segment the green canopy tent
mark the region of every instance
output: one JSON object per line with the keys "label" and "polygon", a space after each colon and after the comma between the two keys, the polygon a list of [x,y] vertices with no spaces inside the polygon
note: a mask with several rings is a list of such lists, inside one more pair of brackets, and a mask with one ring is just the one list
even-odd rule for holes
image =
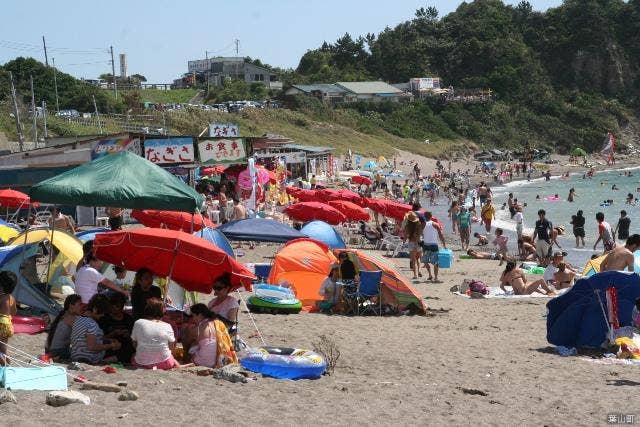
{"label": "green canopy tent", "polygon": [[573,149],[572,154],[573,156],[578,157],[586,157],[587,155],[586,151],[583,149],[579,147],[577,147]]}
{"label": "green canopy tent", "polygon": [[204,211],[204,197],[179,179],[160,167],[137,155],[127,151],[122,151],[95,160],[39,183],[32,187],[29,193],[32,200],[44,203],[90,206],[118,207],[122,208],[167,210],[193,213]]}

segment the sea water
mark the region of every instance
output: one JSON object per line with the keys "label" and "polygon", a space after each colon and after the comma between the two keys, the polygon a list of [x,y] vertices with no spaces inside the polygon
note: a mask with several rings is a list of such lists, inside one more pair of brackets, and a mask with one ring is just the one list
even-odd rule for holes
{"label": "sea water", "polygon": [[[568,253],[566,260],[574,266],[582,268],[592,255],[604,251],[600,242],[595,252],[592,247],[599,235],[595,218],[596,212],[603,212],[608,223],[615,229],[621,210],[626,210],[627,216],[631,219],[630,234],[640,231],[640,205],[626,204],[625,200],[628,192],[640,198],[640,169],[621,169],[608,171],[598,172],[590,179],[580,174],[572,174],[567,178],[553,177],[549,182],[540,177],[529,181],[515,181],[503,185],[495,184],[491,186],[493,194],[493,203],[496,208],[496,217],[489,238],[491,243],[496,227],[501,227],[509,237],[509,253],[517,254],[516,226],[515,221],[511,220],[508,208],[501,209],[508,197],[508,193],[513,193],[519,204],[527,204],[523,211],[525,234],[532,234],[539,209],[545,209],[547,219],[557,226],[561,225],[565,227],[565,235],[557,237],[562,249]],[[576,249],[570,220],[581,209],[585,218],[585,248]],[[430,206],[427,199],[421,201],[424,208],[431,211],[446,224],[445,231],[451,233],[451,222],[447,217],[448,206],[445,198],[441,198],[438,206]],[[476,223],[471,228],[471,236],[475,232],[486,233],[483,225]],[[567,201],[570,188],[574,188],[576,195],[572,203]],[[613,204],[609,206],[602,206],[604,201],[612,198]],[[559,200],[553,201],[544,198],[559,195]],[[494,247],[490,244],[485,250],[492,251]],[[629,171],[632,176],[625,176],[624,171]],[[611,190],[614,183],[619,190]],[[471,237],[472,246],[476,240]],[[477,205],[476,209],[479,215],[480,210]],[[561,250],[554,246],[554,251]]]}

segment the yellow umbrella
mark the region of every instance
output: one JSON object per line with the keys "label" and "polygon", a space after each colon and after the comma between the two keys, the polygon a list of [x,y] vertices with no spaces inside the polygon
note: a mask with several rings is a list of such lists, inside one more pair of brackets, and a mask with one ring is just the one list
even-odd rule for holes
{"label": "yellow umbrella", "polygon": [[582,272],[582,276],[589,277],[593,275],[600,272],[601,263],[602,263],[608,254],[606,254],[597,258],[589,260],[586,264]]}
{"label": "yellow umbrella", "polygon": [[28,243],[39,243],[46,240],[51,241],[54,246],[73,263],[75,264],[79,263],[83,256],[82,242],[73,235],[57,229],[55,232],[47,228],[43,229],[32,229],[22,233],[13,239],[10,244],[18,245]]}
{"label": "yellow umbrella", "polygon": [[0,238],[3,242],[7,242],[15,237],[19,235],[19,231],[18,231],[11,227],[3,225],[0,225]]}

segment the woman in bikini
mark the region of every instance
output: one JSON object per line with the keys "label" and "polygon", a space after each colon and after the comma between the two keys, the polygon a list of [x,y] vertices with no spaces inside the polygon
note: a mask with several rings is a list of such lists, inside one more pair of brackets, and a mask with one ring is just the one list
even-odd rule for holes
{"label": "woman in bikini", "polygon": [[[511,286],[515,295],[529,295],[535,292],[541,293],[545,295],[553,295],[556,293],[550,288],[549,288],[543,278],[528,284],[525,274],[521,269],[517,268],[515,263],[510,261],[511,262],[507,262],[506,267],[500,278],[500,288],[506,292],[505,286]],[[545,292],[543,292],[538,288],[542,288]]]}
{"label": "woman in bikini", "polygon": [[191,361],[198,366],[204,366],[212,368],[220,367],[230,363],[237,363],[238,360],[226,327],[222,321],[218,319],[216,314],[209,310],[206,305],[200,303],[191,306],[190,310],[193,317],[194,325],[183,339],[183,346],[185,350],[185,357],[191,357]]}

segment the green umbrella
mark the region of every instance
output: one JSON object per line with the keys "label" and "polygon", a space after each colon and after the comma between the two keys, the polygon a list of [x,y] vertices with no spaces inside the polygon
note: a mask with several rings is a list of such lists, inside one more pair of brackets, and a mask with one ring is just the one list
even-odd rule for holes
{"label": "green umbrella", "polygon": [[578,156],[587,156],[587,154],[585,150],[579,147],[577,147],[572,151],[572,155],[577,157]]}

